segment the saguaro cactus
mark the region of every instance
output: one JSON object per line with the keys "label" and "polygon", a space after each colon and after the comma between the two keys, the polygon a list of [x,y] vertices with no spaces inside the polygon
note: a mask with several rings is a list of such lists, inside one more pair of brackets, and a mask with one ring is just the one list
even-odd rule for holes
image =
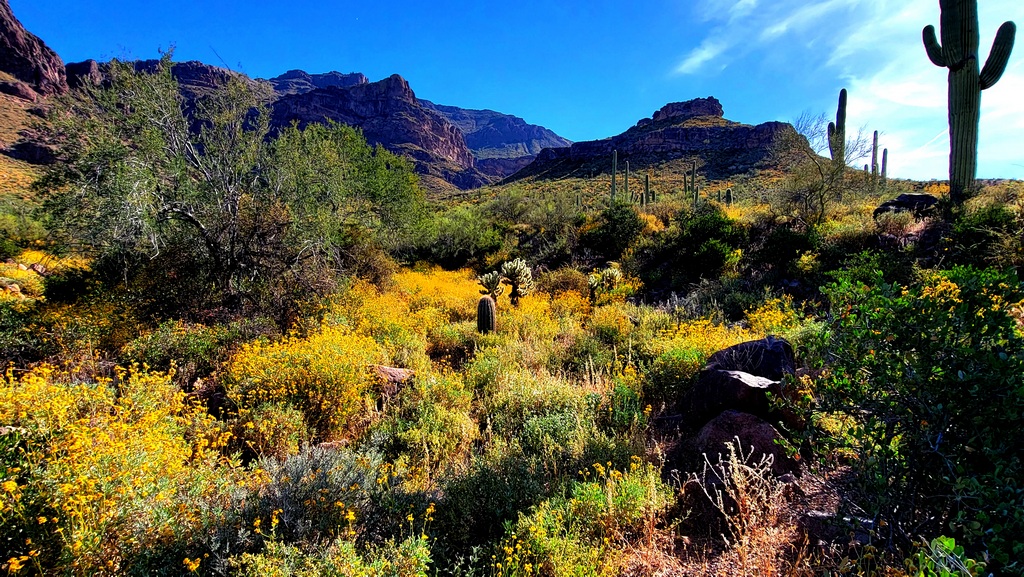
{"label": "saguaro cactus", "polygon": [[631,202],[632,200],[629,189],[630,169],[629,161],[626,161],[625,166],[624,194],[627,202]]}
{"label": "saguaro cactus", "polygon": [[496,308],[495,301],[489,296],[485,295],[480,300],[478,304],[478,323],[477,327],[479,332],[483,334],[487,334],[495,331],[496,323]]}
{"label": "saguaro cactus", "polygon": [[614,202],[616,195],[616,188],[617,166],[618,159],[617,150],[613,151],[612,173],[611,190],[611,198]]}
{"label": "saguaro cactus", "polygon": [[884,188],[887,183],[887,172],[888,152],[887,148],[883,150],[882,158],[881,171],[881,183]]}
{"label": "saguaro cactus", "polygon": [[979,65],[979,37],[977,0],[940,0],[941,45],[933,25],[926,26],[923,31],[923,41],[929,58],[936,66],[948,68],[948,116],[950,140],[950,198],[954,205],[962,205],[974,187],[977,164],[978,127],[980,119],[980,92],[995,85],[1004,72],[1014,44],[1016,25],[1009,20],[998,29],[992,49],[983,68]]}
{"label": "saguaro cactus", "polygon": [[845,153],[846,123],[848,94],[846,89],[842,89],[839,95],[839,99],[836,122],[830,122],[828,126],[828,140],[831,158],[835,162],[846,164]]}

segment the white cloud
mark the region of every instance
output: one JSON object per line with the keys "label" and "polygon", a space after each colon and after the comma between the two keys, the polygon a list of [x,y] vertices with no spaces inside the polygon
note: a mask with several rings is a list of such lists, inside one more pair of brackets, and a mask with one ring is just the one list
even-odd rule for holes
{"label": "white cloud", "polygon": [[694,74],[700,71],[703,66],[716,58],[720,55],[728,48],[728,44],[720,39],[712,39],[710,38],[703,41],[701,45],[690,52],[688,56],[682,61],[676,69],[676,72],[680,74]]}

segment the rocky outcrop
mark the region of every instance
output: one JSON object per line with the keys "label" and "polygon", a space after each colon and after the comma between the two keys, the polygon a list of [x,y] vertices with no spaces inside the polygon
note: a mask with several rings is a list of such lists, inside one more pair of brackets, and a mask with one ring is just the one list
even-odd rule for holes
{"label": "rocky outcrop", "polygon": [[397,74],[378,82],[361,84],[345,88],[337,87],[320,88],[306,93],[287,96],[272,104],[272,124],[280,129],[296,121],[301,126],[314,122],[332,121],[359,127],[370,144],[378,144],[412,159],[418,172],[441,177],[463,189],[481,186],[490,180],[474,168],[475,159],[467,146],[462,132],[443,115],[421,105],[405,79]]}
{"label": "rocky outcrop", "polygon": [[571,146],[571,142],[559,136],[549,129],[528,123],[521,118],[489,110],[476,110],[440,105],[424,100],[420,100],[421,104],[443,115],[463,132],[467,145],[478,160],[487,159],[520,159],[526,157],[534,157],[546,148],[557,148]]}
{"label": "rocky outcrop", "polygon": [[73,89],[79,89],[88,86],[98,86],[105,80],[105,73],[102,65],[95,60],[90,59],[85,61],[76,63],[70,63],[65,66],[68,85]]}
{"label": "rocky outcrop", "polygon": [[569,147],[544,149],[533,163],[509,179],[514,180],[530,177],[559,178],[570,176],[590,177],[611,170],[611,153],[617,150],[621,168],[626,160],[639,169],[682,158],[701,159],[701,174],[710,179],[726,178],[769,165],[773,147],[783,133],[792,129],[791,125],[779,122],[770,122],[754,126],[742,124],[724,119],[721,104],[713,97],[668,105],[624,133],[608,139],[576,143]]}
{"label": "rocky outcrop", "polygon": [[319,74],[310,74],[301,70],[292,70],[267,81],[273,86],[275,92],[280,96],[304,94],[320,88],[327,88],[334,87],[345,88],[369,83],[368,78],[361,73],[342,73],[335,71]]}
{"label": "rocky outcrop", "polygon": [[896,199],[890,200],[883,203],[874,211],[873,215],[877,220],[882,214],[891,213],[911,213],[917,218],[923,218],[930,215],[935,212],[935,208],[938,203],[938,199],[932,195],[920,193],[916,194],[912,193],[905,193],[899,195]]}
{"label": "rocky outcrop", "polygon": [[724,111],[720,101],[713,97],[698,99],[677,103],[670,103],[655,113],[652,118],[650,123],[659,123],[667,120],[682,121],[699,117],[724,117]]}
{"label": "rocky outcrop", "polygon": [[710,357],[707,363],[707,368],[722,371],[740,371],[775,381],[779,381],[787,375],[793,374],[795,369],[795,360],[793,348],[786,340],[769,336],[763,339],[741,343],[717,352]]}
{"label": "rocky outcrop", "polygon": [[62,93],[68,89],[63,62],[58,55],[37,37],[26,30],[14,15],[7,0],[0,0],[0,71],[8,73],[16,79],[28,85],[36,92],[44,96]]}

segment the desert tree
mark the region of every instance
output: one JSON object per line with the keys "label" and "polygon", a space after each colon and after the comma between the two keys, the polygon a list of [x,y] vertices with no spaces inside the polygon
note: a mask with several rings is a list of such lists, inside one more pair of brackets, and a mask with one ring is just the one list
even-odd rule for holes
{"label": "desert tree", "polygon": [[401,231],[418,213],[424,196],[408,163],[383,150],[369,147],[358,130],[342,125],[312,125],[301,131],[296,125],[276,131],[270,126],[266,85],[236,74],[218,88],[186,102],[173,75],[169,54],[153,70],[139,71],[133,64],[114,61],[106,66],[106,81],[64,98],[51,113],[59,160],[37,184],[44,194],[51,229],[69,248],[99,259],[160,259],[174,252],[172,276],[193,276],[232,309],[255,298],[268,284],[316,279],[327,281],[343,273],[344,251],[354,237],[367,238],[384,247],[397,245]]}

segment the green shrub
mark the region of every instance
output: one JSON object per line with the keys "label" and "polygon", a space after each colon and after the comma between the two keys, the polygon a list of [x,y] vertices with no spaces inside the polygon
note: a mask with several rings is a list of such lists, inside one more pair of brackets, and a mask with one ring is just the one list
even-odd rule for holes
{"label": "green shrub", "polygon": [[623,268],[629,274],[642,280],[646,287],[679,290],[702,279],[715,279],[738,264],[741,253],[740,248],[746,240],[746,231],[739,223],[728,218],[719,206],[711,204],[702,204],[696,210],[681,212],[674,223],[664,231],[641,241],[623,260]]}
{"label": "green shrub", "polygon": [[818,384],[820,415],[844,415],[850,426],[846,435],[826,434],[829,447],[853,450],[870,511],[881,516],[904,540],[918,534],[937,534],[951,530],[969,552],[986,550],[1007,574],[1021,574],[1024,555],[1024,468],[1018,448],[1024,445],[1024,429],[1020,426],[1024,405],[1021,377],[1024,372],[1024,337],[1008,312],[1019,306],[1024,295],[1016,275],[964,267],[926,275],[922,281],[907,287],[886,283],[878,272],[870,285],[843,277],[826,289],[834,319],[823,343],[828,357],[828,376]]}
{"label": "green shrub", "polygon": [[581,237],[582,246],[591,248],[609,260],[615,260],[639,237],[644,228],[644,222],[633,205],[621,200],[612,202],[599,216],[597,223],[597,227],[587,231]]}

